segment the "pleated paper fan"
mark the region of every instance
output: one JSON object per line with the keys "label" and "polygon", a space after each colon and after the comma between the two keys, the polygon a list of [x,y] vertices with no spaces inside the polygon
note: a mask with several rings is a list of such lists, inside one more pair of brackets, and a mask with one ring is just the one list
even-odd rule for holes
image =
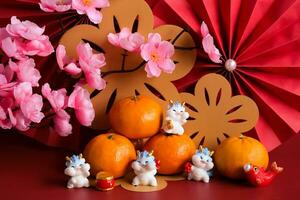
{"label": "pleated paper fan", "polygon": [[[197,37],[199,48],[197,63],[194,69],[183,79],[175,83],[179,89],[183,90],[196,83],[199,78],[205,74],[212,72],[218,73],[224,75],[230,82],[233,88],[235,94],[243,94],[249,96],[259,105],[260,117],[255,129],[247,133],[258,138],[271,150],[295,134],[299,132],[300,128],[300,47],[300,1],[296,0],[202,0],[164,0],[158,2],[153,8],[158,23],[179,23],[183,25]],[[202,50],[200,41],[202,40],[200,29],[202,21],[206,23],[218,49],[219,49],[222,55],[223,63],[217,64],[210,61],[206,53]],[[237,64],[236,69],[231,72],[227,71],[224,64],[227,59],[233,59]]]}
{"label": "pleated paper fan", "polygon": [[[180,91],[189,90],[202,76],[208,73],[220,73],[229,80],[233,89],[233,94],[244,94],[253,99],[259,105],[260,117],[255,129],[247,134],[258,138],[271,150],[300,131],[300,106],[299,102],[300,88],[300,0],[294,0],[159,0],[147,0],[155,14],[155,25],[167,24],[176,24],[190,31],[198,45],[198,58],[195,68],[184,78],[174,83]],[[23,20],[28,19],[40,25],[46,25],[46,32],[55,48],[63,32],[78,24],[89,22],[86,16],[77,14],[73,11],[62,13],[46,13],[40,10],[38,4],[39,0],[12,0],[0,2],[0,27],[5,26],[9,21],[11,16],[15,15]],[[79,144],[84,144],[85,136],[76,132],[65,139],[46,129],[36,129],[26,134],[46,144],[74,149],[78,148]],[[68,85],[68,80],[64,73],[60,73],[57,66],[54,53],[50,56],[45,58],[36,58],[37,64],[43,78],[41,83],[51,80],[51,84],[56,88]],[[202,21],[205,21],[224,60],[222,64],[216,64],[211,61],[201,47],[201,39],[200,28]],[[224,66],[224,61],[230,58],[234,59],[238,67],[232,72],[228,72]]]}

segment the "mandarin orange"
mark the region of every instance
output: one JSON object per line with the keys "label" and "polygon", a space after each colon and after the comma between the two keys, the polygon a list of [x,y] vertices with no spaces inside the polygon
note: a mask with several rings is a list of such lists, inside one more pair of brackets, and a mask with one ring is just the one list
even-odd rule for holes
{"label": "mandarin orange", "polygon": [[157,160],[160,160],[160,167],[157,171],[161,174],[169,175],[178,173],[183,171],[184,166],[186,162],[190,160],[196,149],[195,145],[193,141],[189,136],[184,134],[182,135],[169,135],[164,133],[160,133],[150,138],[145,145],[145,149],[149,151],[153,150],[153,154]]}
{"label": "mandarin orange", "polygon": [[116,178],[124,176],[132,161],[136,158],[136,154],[135,149],[132,143],[124,136],[112,133],[108,133],[106,134],[102,134],[92,139],[86,146],[83,153],[86,160],[91,166],[91,174],[94,175],[101,171],[105,171],[110,173]]}
{"label": "mandarin orange", "polygon": [[159,131],[161,127],[163,114],[161,106],[156,101],[151,98],[145,96],[139,95],[141,96],[128,97],[124,99],[117,101],[112,107],[109,113],[109,121],[111,126],[114,131],[127,137],[128,138],[133,139],[146,138],[151,136],[155,134]]}

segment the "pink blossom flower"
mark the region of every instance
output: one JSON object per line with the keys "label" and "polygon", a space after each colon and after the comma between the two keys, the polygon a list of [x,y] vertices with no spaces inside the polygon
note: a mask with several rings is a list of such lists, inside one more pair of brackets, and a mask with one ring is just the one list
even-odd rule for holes
{"label": "pink blossom flower", "polygon": [[106,65],[104,53],[94,54],[92,49],[88,43],[81,43],[77,45],[77,53],[79,61],[77,62],[74,61],[67,57],[65,48],[63,45],[59,45],[56,50],[56,57],[58,64],[60,68],[61,69],[72,75],[77,75],[82,72],[83,72],[87,83],[90,87],[100,90],[104,89],[106,85],[105,79],[104,81],[101,76],[101,72],[100,68],[101,68],[105,65]]}
{"label": "pink blossom flower", "polygon": [[117,33],[109,33],[108,36],[108,40],[111,44],[115,46],[120,47],[130,52],[138,51],[140,48],[140,47],[144,42],[144,37],[140,34],[136,32],[137,33],[131,33],[131,32],[128,28],[124,27],[126,28],[122,28],[121,32]]}
{"label": "pink blossom flower", "polygon": [[75,114],[77,118],[80,123],[81,124],[85,126],[90,126],[95,117],[95,111],[93,107],[93,105],[90,99],[90,95],[88,91],[81,87],[82,86],[77,85],[72,93],[69,97],[68,103],[68,107],[72,108],[75,110]]}
{"label": "pink blossom flower", "polygon": [[201,28],[201,33],[203,38],[202,41],[202,45],[204,50],[208,55],[212,62],[217,63],[222,63],[221,56],[220,52],[219,51],[214,44],[214,40],[212,36],[209,33],[208,27],[207,26],[204,21],[203,23],[202,21]]}
{"label": "pink blossom flower", "polygon": [[106,66],[105,57],[103,53],[95,54],[94,55],[92,49],[88,43],[82,43],[77,46],[77,53],[79,57],[79,64],[85,76],[86,80],[86,81],[90,87],[100,90],[104,89],[106,85],[106,83],[104,79],[102,79],[101,74],[100,68],[102,68],[105,64]]}
{"label": "pink blossom flower", "polygon": [[21,37],[28,40],[36,40],[43,39],[42,36],[45,30],[45,25],[44,27],[40,27],[34,23],[27,20],[25,21],[20,21],[16,16],[12,16],[11,19],[11,24],[8,24],[6,27],[7,32],[12,36],[19,37]]}
{"label": "pink blossom flower", "polygon": [[11,94],[12,95],[7,96],[4,98],[0,98],[0,105],[5,112],[7,112],[8,108],[15,108],[17,104],[15,101],[13,93],[13,90]]}
{"label": "pink blossom flower", "polygon": [[14,16],[11,19],[11,24],[6,25],[6,32],[2,29],[0,32],[0,45],[3,50],[7,55],[9,57],[13,57],[19,60],[27,59],[27,56],[39,55],[40,56],[47,56],[51,54],[54,50],[52,45],[49,40],[49,37],[43,34],[45,27],[41,28],[35,24],[29,21],[24,21],[22,22]]}
{"label": "pink blossom flower", "polygon": [[64,110],[67,106],[68,100],[67,93],[66,89],[63,88],[58,90],[54,90],[52,91],[48,83],[47,83],[42,86],[42,95],[48,100],[51,105],[53,110],[56,114],[53,119],[54,123],[54,128],[57,133],[62,136],[66,136],[72,133],[72,125],[69,123],[70,119],[70,115]]}
{"label": "pink blossom flower", "polygon": [[63,70],[72,75],[79,75],[77,74],[81,73],[81,69],[70,59],[67,57],[66,52],[65,46],[59,44],[56,50],[56,56],[57,62],[61,70]]}
{"label": "pink blossom flower", "polygon": [[14,73],[13,72],[10,68],[11,67],[4,67],[4,65],[2,64],[0,64],[0,97],[6,97],[10,95],[14,88],[17,83],[18,82],[14,82],[16,81],[11,82],[13,78]]}
{"label": "pink blossom flower", "polygon": [[71,6],[72,0],[41,0],[39,4],[40,8],[44,11],[47,12],[52,12],[56,11],[59,12],[63,12],[67,11],[71,9]]}
{"label": "pink blossom flower", "polygon": [[44,114],[41,111],[41,110],[43,106],[43,101],[42,96],[41,96],[37,94],[32,94],[32,88],[31,83],[27,82],[23,82],[19,84],[19,85],[15,87],[14,91],[14,95],[16,102],[20,104],[20,108],[25,117],[30,120],[36,123],[40,123],[43,118],[44,118]]}
{"label": "pink blossom flower", "polygon": [[17,59],[19,60],[23,60],[29,58],[26,56],[33,56],[35,55],[44,56],[44,57],[49,55],[53,52],[53,48],[49,40],[48,36],[43,36],[41,40],[37,40],[27,41],[20,38],[17,38],[7,37],[0,42],[0,45],[2,49],[6,54],[8,57],[12,57]]}
{"label": "pink blossom flower", "polygon": [[201,31],[202,37],[204,37],[208,35],[209,33],[208,27],[207,26],[205,22],[203,21],[201,25]]}
{"label": "pink blossom flower", "polygon": [[1,105],[0,107],[0,120],[5,120],[7,117],[5,112],[3,108],[2,107]]}
{"label": "pink blossom flower", "polygon": [[44,57],[49,55],[53,52],[53,48],[47,36],[44,36],[42,40],[38,40],[26,41],[19,38],[14,38],[8,37],[2,40],[1,43],[1,47],[8,57],[12,57],[17,59],[19,60],[23,60],[29,58],[26,56],[32,56],[36,55],[40,56],[44,56]]}
{"label": "pink blossom flower", "polygon": [[0,74],[4,76],[6,80],[6,82],[11,82],[13,78],[14,74],[14,73],[11,69],[10,67],[6,66],[6,67],[2,64],[0,64]]}
{"label": "pink blossom flower", "polygon": [[35,63],[33,59],[25,59],[27,60],[22,60],[17,63],[16,63],[11,60],[9,60],[9,66],[11,69],[11,70],[15,72],[19,81],[23,82],[27,82],[31,83],[32,86],[39,86],[38,81],[39,81],[41,77],[40,73],[35,67]]}
{"label": "pink blossom flower", "polygon": [[12,124],[9,118],[2,120],[0,120],[0,127],[3,129],[11,129],[12,128]]}
{"label": "pink blossom flower", "polygon": [[147,76],[150,77],[159,77],[162,71],[166,73],[171,73],[175,70],[175,66],[174,62],[170,59],[173,55],[175,50],[174,51],[174,47],[170,42],[166,41],[161,41],[161,37],[160,34],[156,33],[151,33],[148,35],[148,39],[147,43],[146,43],[141,46],[141,55],[142,57],[147,63],[145,67],[145,71],[147,72]]}
{"label": "pink blossom flower", "polygon": [[6,38],[11,36],[9,34],[6,30],[7,29],[3,27],[1,28],[0,29],[0,41],[1,41]]}
{"label": "pink blossom flower", "polygon": [[64,88],[57,90],[51,90],[50,85],[47,83],[45,83],[42,87],[42,95],[48,100],[52,107],[55,112],[56,112],[62,109],[65,109],[67,105],[68,100],[67,93],[66,89]]}
{"label": "pink blossom flower", "polygon": [[28,82],[24,82],[19,84],[14,88],[13,94],[14,92],[14,97],[17,104],[19,104],[28,97],[30,97],[32,94],[32,85]]}
{"label": "pink blossom flower", "polygon": [[41,111],[41,110],[43,106],[43,101],[42,96],[41,96],[37,94],[33,94],[33,95],[27,98],[21,102],[20,107],[25,117],[36,123],[40,123],[43,118],[44,118],[44,114]]}
{"label": "pink blossom flower", "polygon": [[6,37],[6,38],[1,41],[0,40],[0,45],[2,49],[7,56],[11,58],[14,58],[18,60],[23,60],[27,58],[24,51],[23,50],[23,44],[22,44],[19,42],[16,43],[16,41],[19,39],[14,39],[10,37]]}
{"label": "pink blossom flower", "polygon": [[4,129],[10,129],[12,128],[12,124],[9,118],[7,118],[7,115],[3,108],[0,106],[0,127]]}
{"label": "pink blossom flower", "polygon": [[11,129],[13,126],[9,117],[7,117],[7,114],[10,109],[15,107],[15,105],[14,98],[11,96],[7,96],[4,98],[0,98],[0,127],[4,129]]}
{"label": "pink blossom flower", "polygon": [[100,11],[97,10],[97,8],[104,8],[109,6],[110,5],[108,0],[72,0],[72,8],[76,10],[78,14],[82,15],[83,14],[87,14],[87,15],[91,22],[98,24],[102,21],[102,17],[103,17]]}
{"label": "pink blossom flower", "polygon": [[21,131],[27,131],[30,127],[31,120],[30,120],[24,116],[24,115],[21,110],[18,110],[13,113],[9,107],[8,112],[10,121],[12,125],[13,126],[17,129]]}
{"label": "pink blossom flower", "polygon": [[23,51],[25,55],[33,56],[36,55],[40,56],[45,57],[51,54],[54,50],[52,45],[49,40],[49,37],[44,35],[38,40],[32,40],[24,43]]}
{"label": "pink blossom flower", "polygon": [[54,117],[53,122],[54,120],[54,130],[61,136],[67,136],[72,133],[72,125],[70,123],[70,115],[64,110],[59,110]]}
{"label": "pink blossom flower", "polygon": [[14,126],[13,125],[11,122],[10,118],[7,117],[7,114],[9,110],[11,110],[12,107],[14,107],[14,101],[12,97],[6,97],[4,98],[0,98],[0,127],[4,129],[10,129]]}

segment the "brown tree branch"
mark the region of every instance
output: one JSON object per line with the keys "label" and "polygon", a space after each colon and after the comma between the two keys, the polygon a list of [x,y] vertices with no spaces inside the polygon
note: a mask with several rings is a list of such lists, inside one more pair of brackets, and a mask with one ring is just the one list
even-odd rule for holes
{"label": "brown tree branch", "polygon": [[200,48],[196,46],[194,47],[183,47],[174,45],[174,48],[180,50],[190,50],[197,49]]}
{"label": "brown tree branch", "polygon": [[[109,75],[117,73],[128,73],[133,72],[139,69],[146,64],[146,61],[141,62],[139,65],[134,68],[130,69],[131,70],[126,70],[125,67],[126,53],[125,51],[125,54],[122,54],[122,61],[121,70],[115,70],[104,72],[102,74],[102,78],[103,78]],[[184,29],[180,32],[179,32],[177,36],[173,39],[171,43],[173,44],[175,48],[176,49],[187,50],[191,50],[196,48],[198,47],[184,47],[176,46],[174,45],[175,43],[185,31]],[[93,98],[101,92],[101,91],[95,89],[90,95],[91,100]]]}
{"label": "brown tree branch", "polygon": [[174,45],[175,43],[179,38],[185,31],[184,28],[182,31],[178,33],[178,34],[173,40],[171,43]]}
{"label": "brown tree branch", "polygon": [[126,69],[122,70],[115,70],[104,72],[103,73],[103,77],[102,75],[103,79],[106,75],[107,76],[111,74],[120,73],[126,73],[133,72],[139,69],[145,64],[146,64],[146,61],[141,62],[138,66],[137,66],[134,68],[127,70]]}
{"label": "brown tree branch", "polygon": [[[136,71],[146,64],[146,61],[141,62],[137,67],[136,65],[136,67],[129,70],[124,70],[126,69],[122,70],[123,69],[119,70],[114,70],[101,73],[103,74],[102,78],[103,78],[109,75],[119,73],[128,73]],[[95,89],[90,95],[91,100],[93,98],[101,92],[102,91],[98,90]]]}

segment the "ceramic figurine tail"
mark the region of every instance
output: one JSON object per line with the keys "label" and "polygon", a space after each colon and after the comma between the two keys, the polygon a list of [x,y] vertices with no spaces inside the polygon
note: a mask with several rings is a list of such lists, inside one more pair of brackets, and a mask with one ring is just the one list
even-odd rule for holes
{"label": "ceramic figurine tail", "polygon": [[276,173],[278,174],[282,172],[283,170],[283,168],[276,165],[278,164],[275,162],[274,161],[271,165],[271,170]]}

